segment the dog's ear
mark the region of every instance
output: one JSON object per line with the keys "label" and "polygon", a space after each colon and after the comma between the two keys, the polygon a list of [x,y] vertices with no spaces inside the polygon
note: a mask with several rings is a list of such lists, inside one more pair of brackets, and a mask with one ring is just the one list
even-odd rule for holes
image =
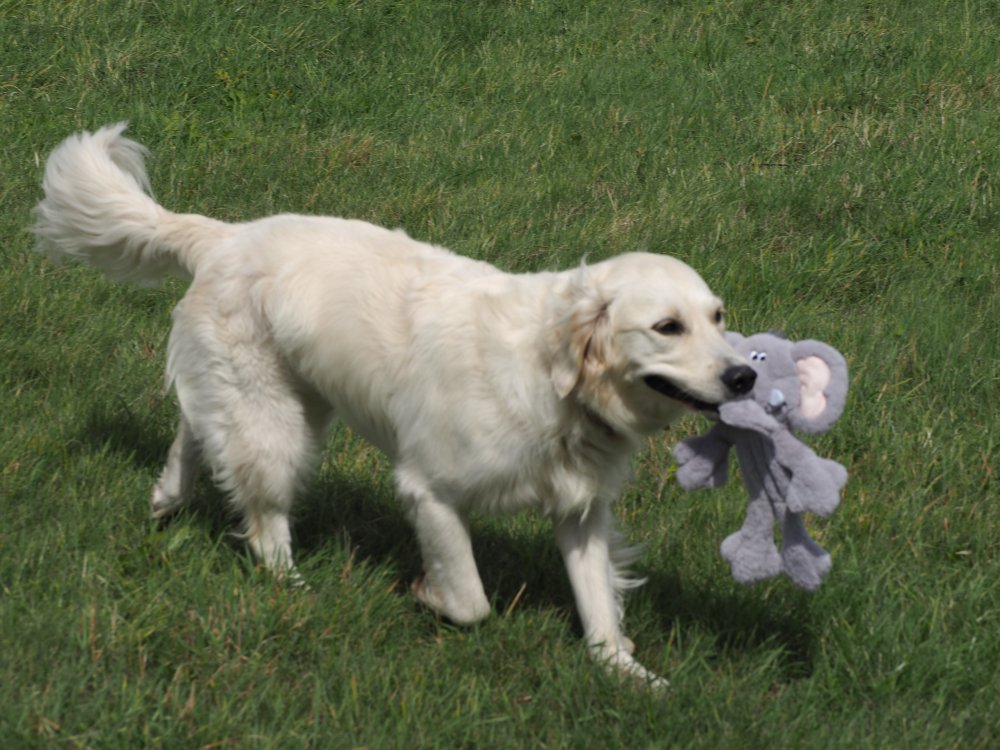
{"label": "dog's ear", "polygon": [[551,369],[551,378],[557,394],[561,398],[567,397],[581,381],[601,371],[606,363],[611,331],[608,309],[610,303],[593,290],[588,290],[580,295],[576,301],[570,304],[568,312],[555,328],[554,354]]}

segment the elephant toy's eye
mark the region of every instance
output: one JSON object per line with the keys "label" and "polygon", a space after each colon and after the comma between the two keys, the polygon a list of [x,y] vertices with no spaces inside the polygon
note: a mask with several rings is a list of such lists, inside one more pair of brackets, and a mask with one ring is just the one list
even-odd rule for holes
{"label": "elephant toy's eye", "polygon": [[756,362],[765,361],[767,357],[766,352],[759,352],[755,350],[750,352],[749,359]]}

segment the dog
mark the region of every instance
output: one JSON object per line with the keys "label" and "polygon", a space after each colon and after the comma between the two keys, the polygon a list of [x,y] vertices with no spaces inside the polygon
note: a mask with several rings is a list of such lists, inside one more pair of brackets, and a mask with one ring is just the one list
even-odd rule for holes
{"label": "dog", "polygon": [[492,611],[475,563],[469,530],[469,513],[533,509],[551,519],[591,654],[610,668],[657,686],[666,683],[633,659],[634,644],[622,633],[622,591],[635,583],[624,571],[628,558],[610,508],[629,476],[629,461],[648,437],[690,411],[711,412],[722,402],[752,389],[755,372],[725,340],[723,304],[694,270],[666,254],[632,253],[562,272],[513,274],[360,220],[282,214],[238,225],[166,210],[153,199],[145,166],[146,148],[124,136],[125,122],[68,137],[48,159],[33,227],[40,249],[56,259],[82,259],[121,281],[155,283],[169,273],[192,280],[174,312],[165,371],[180,404],[180,425],[150,500],[154,517],[168,516],[188,502],[199,465],[204,461],[242,519],[244,536],[257,559],[277,574],[294,575],[289,516],[296,491],[310,476],[332,420],[338,417],[392,459],[396,494],[419,542],[424,571],[411,588],[419,602],[460,626],[478,622]]}

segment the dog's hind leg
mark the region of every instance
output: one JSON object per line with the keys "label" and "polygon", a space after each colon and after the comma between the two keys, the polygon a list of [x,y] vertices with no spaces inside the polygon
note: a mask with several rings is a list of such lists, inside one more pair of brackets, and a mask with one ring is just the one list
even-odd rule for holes
{"label": "dog's hind leg", "polygon": [[186,420],[181,417],[176,436],[168,454],[167,462],[154,488],[150,499],[151,515],[155,518],[165,518],[183,507],[190,499],[198,472],[199,454],[196,441]]}
{"label": "dog's hind leg", "polygon": [[491,610],[475,563],[467,521],[457,509],[435,496],[422,480],[405,470],[396,470],[397,493],[418,538],[425,572],[412,586],[413,593],[420,602],[458,625],[469,625],[489,617]]}
{"label": "dog's hind leg", "polygon": [[290,522],[290,515],[294,498],[303,483],[311,474],[323,432],[310,423],[300,401],[293,392],[283,392],[275,388],[267,392],[266,397],[256,399],[254,394],[243,394],[255,407],[251,413],[238,408],[228,415],[227,429],[217,436],[213,467],[221,485],[229,491],[231,504],[242,514],[244,537],[255,556],[266,568],[280,574],[291,572],[293,568]]}
{"label": "dog's hind leg", "polygon": [[243,517],[243,536],[257,559],[270,570],[282,574],[293,570],[290,515],[295,494],[311,473],[325,432],[330,411],[314,394],[307,394],[254,322],[234,317],[222,320],[224,327],[201,313],[198,306],[190,305],[197,314],[188,315],[189,305],[185,302],[175,311],[175,325],[171,335],[168,369],[189,428],[217,484],[228,493],[231,506]]}

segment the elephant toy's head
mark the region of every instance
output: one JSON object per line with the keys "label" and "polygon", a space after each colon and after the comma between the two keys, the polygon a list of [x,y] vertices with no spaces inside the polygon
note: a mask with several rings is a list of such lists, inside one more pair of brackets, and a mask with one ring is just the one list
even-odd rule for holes
{"label": "elephant toy's head", "polygon": [[776,333],[762,333],[746,337],[729,331],[725,336],[731,345],[748,360],[748,364],[758,373],[753,390],[745,399],[753,401],[778,421],[786,424],[794,431],[809,434],[819,433],[829,429],[842,413],[848,388],[848,368],[844,357],[833,347],[815,340],[791,341]]}

